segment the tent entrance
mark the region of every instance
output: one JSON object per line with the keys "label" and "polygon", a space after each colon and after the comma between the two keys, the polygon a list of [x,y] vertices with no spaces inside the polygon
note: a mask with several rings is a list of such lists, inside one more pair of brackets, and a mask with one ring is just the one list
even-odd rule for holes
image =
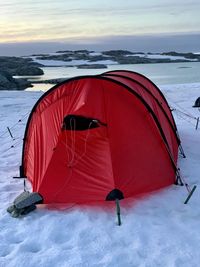
{"label": "tent entrance", "polygon": [[[92,118],[74,115],[69,115],[64,118],[62,130],[60,134],[58,142],[51,159],[52,164],[49,165],[39,191],[42,196],[46,196],[45,203],[49,203],[54,202],[58,203],[73,202],[81,202],[94,200],[95,201],[105,199],[109,192],[115,187],[112,169],[112,165],[109,141],[108,137],[106,124]],[[49,178],[51,175],[51,183],[49,183]]]}

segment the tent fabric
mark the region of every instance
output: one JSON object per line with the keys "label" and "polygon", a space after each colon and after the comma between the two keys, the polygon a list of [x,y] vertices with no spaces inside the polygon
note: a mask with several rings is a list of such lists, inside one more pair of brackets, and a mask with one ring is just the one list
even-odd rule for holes
{"label": "tent fabric", "polygon": [[[112,79],[119,81],[130,87],[133,90],[142,96],[145,101],[150,105],[157,117],[159,121],[162,125],[163,130],[165,131],[166,137],[170,146],[172,150],[176,147],[173,145],[177,142],[179,144],[181,143],[180,142],[179,138],[176,133],[174,136],[174,132],[177,132],[176,126],[171,112],[166,100],[160,90],[149,80],[145,77],[140,74],[124,71],[111,71],[104,74],[105,77],[112,75]],[[170,124],[170,131],[168,130]],[[176,152],[176,148],[174,152],[175,154]],[[143,84],[140,83],[143,82]]]}
{"label": "tent fabric", "polygon": [[45,203],[80,203],[105,200],[111,191],[115,189],[119,190],[125,198],[152,191],[173,184],[176,178],[178,150],[180,144],[175,123],[169,107],[164,97],[157,87],[146,78],[139,74],[126,71],[116,71],[94,76],[75,77],[55,86],[44,94],[34,106],[27,123],[24,139],[22,158],[22,173],[32,183],[33,191],[42,195]]}
{"label": "tent fabric", "polygon": [[107,75],[118,76],[122,76],[125,78],[131,78],[129,79],[136,81],[134,82],[138,82],[146,88],[146,91],[148,91],[152,93],[153,95],[163,107],[168,115],[169,119],[171,120],[174,127],[176,130],[176,125],[171,112],[170,109],[170,108],[164,96],[157,86],[150,80],[145,76],[139,73],[131,71],[121,70],[118,70],[114,71],[109,71],[104,74]]}

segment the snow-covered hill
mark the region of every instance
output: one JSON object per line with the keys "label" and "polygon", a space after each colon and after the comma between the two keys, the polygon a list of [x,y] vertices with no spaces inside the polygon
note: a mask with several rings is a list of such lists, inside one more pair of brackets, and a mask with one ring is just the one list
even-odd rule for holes
{"label": "snow-covered hill", "polygon": [[[16,196],[23,191],[23,182],[12,178],[18,175],[18,169],[21,159],[22,140],[27,116],[36,100],[41,96],[42,92],[12,92],[0,91],[0,98],[0,267],[106,267],[110,266],[121,267],[198,267],[200,260],[199,246],[200,242],[199,224],[200,220],[200,210],[199,206],[200,198],[198,186],[189,203],[185,206],[183,203],[187,196],[187,190],[183,187],[174,185],[146,196],[141,199],[129,199],[121,201],[122,223],[120,227],[116,225],[115,205],[107,202],[100,206],[82,206],[76,205],[64,207],[57,209],[41,206],[35,211],[23,218],[17,219],[12,218],[5,210]],[[199,185],[200,177],[200,128],[195,130],[196,121],[194,117],[200,116],[200,112],[192,107],[196,98],[200,96],[200,84],[185,84],[180,85],[168,85],[160,87],[172,107],[176,109],[174,114],[187,159],[179,158],[179,164],[182,175],[190,185]],[[5,127],[9,126],[15,139],[11,138]]]}

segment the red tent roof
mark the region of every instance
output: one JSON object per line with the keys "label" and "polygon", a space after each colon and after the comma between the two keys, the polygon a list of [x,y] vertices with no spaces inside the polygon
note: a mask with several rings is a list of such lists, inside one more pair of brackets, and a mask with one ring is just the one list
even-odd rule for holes
{"label": "red tent roof", "polygon": [[180,141],[176,133],[176,126],[169,107],[163,95],[155,85],[141,74],[125,71],[114,71],[95,76],[75,77],[55,86],[41,97],[34,107],[29,117],[25,133],[22,161],[22,167],[23,175],[29,179],[35,191],[42,195],[45,203],[52,203],[83,202],[105,200],[109,193],[116,189],[122,193],[123,197],[128,197],[147,192],[175,183],[176,173],[176,165]]}

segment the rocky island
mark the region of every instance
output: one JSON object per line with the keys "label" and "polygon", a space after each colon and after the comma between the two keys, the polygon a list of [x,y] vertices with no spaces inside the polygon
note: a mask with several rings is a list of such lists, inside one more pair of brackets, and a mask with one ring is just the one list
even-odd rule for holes
{"label": "rocky island", "polygon": [[22,90],[33,85],[31,83],[49,83],[54,84],[66,79],[58,77],[56,79],[31,81],[22,77],[21,78],[15,76],[34,76],[43,75],[44,73],[42,68],[49,67],[74,67],[78,69],[106,69],[108,65],[131,64],[139,64],[162,63],[192,62],[200,62],[200,54],[194,53],[180,53],[172,51],[171,52],[155,53],[133,52],[126,50],[112,50],[97,52],[89,50],[65,50],[50,54],[34,54],[29,57],[0,57],[0,90]]}
{"label": "rocky island", "polygon": [[[153,53],[133,52],[126,50],[114,50],[104,51],[96,53],[95,51],[81,50],[77,50],[73,51],[69,50],[64,51],[58,51],[53,55],[46,55],[48,54],[36,56],[35,57],[36,60],[44,61],[46,60],[50,61],[53,60],[60,61],[62,66],[62,62],[69,62],[68,66],[74,66],[79,67],[78,61],[85,61],[83,68],[93,68],[97,68],[99,63],[99,68],[102,68],[102,63],[106,68],[106,64],[100,62],[106,62],[110,61],[114,64],[133,64],[156,63],[169,63],[195,61],[200,61],[200,54],[188,53],[167,52],[159,53]],[[93,63],[93,67],[92,66]]]}
{"label": "rocky island", "polygon": [[43,75],[44,73],[42,69],[40,68],[42,65],[33,61],[31,58],[13,57],[1,56],[0,59],[0,90],[23,90],[27,88],[32,86],[31,82],[26,79],[22,78],[15,78],[12,76],[28,76]]}

